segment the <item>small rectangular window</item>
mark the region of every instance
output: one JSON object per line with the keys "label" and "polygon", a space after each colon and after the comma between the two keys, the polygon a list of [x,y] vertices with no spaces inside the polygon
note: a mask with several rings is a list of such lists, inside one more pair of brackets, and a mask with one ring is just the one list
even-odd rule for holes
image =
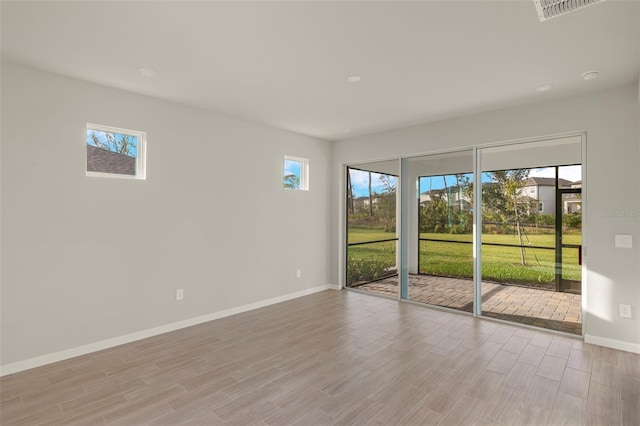
{"label": "small rectangular window", "polygon": [[309,167],[308,163],[308,159],[294,157],[288,156],[284,156],[283,177],[283,188],[291,190],[309,190],[308,177],[308,171]]}
{"label": "small rectangular window", "polygon": [[543,213],[544,211],[544,202],[539,202],[538,207],[538,211],[539,213]]}
{"label": "small rectangular window", "polygon": [[145,166],[146,132],[141,132],[87,123],[86,140],[87,155],[86,160],[86,175],[100,177],[115,177],[137,179],[145,179]]}

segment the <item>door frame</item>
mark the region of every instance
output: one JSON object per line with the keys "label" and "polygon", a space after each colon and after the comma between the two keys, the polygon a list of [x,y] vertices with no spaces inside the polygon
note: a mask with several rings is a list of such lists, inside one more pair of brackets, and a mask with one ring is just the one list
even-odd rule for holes
{"label": "door frame", "polygon": [[[556,235],[555,242],[556,249],[555,254],[555,279],[557,292],[570,292],[582,294],[582,273],[580,282],[577,284],[571,280],[564,280],[562,277],[562,270],[563,266],[562,259],[562,248],[574,248],[578,249],[579,266],[582,266],[582,245],[566,244],[563,241],[563,225],[562,220],[564,212],[564,207],[562,197],[565,194],[578,194],[582,195],[582,188],[559,188],[558,166],[556,166],[556,180],[555,203],[555,212],[556,216],[555,231]],[[581,288],[573,288],[572,286],[578,286]],[[580,213],[582,216],[583,208]]]}
{"label": "door frame", "polygon": [[[582,194],[582,262],[581,266],[582,306],[582,335],[584,336],[588,326],[587,304],[588,292],[588,203],[588,165],[587,146],[588,140],[586,131],[569,131],[539,136],[511,139],[494,142],[483,142],[461,146],[456,146],[445,149],[438,149],[400,153],[396,156],[382,156],[365,159],[361,158],[341,162],[339,166],[340,173],[338,188],[338,251],[336,255],[337,260],[338,284],[338,289],[346,289],[345,281],[346,249],[346,212],[346,171],[348,166],[355,166],[372,162],[396,160],[400,163],[400,175],[398,191],[400,201],[397,205],[396,217],[400,219],[399,227],[401,231],[400,236],[400,289],[398,297],[399,301],[411,302],[406,297],[407,254],[409,250],[407,243],[407,212],[406,187],[411,184],[403,172],[408,160],[413,157],[446,153],[468,150],[473,150],[474,177],[481,173],[481,149],[486,148],[522,144],[530,142],[542,142],[571,137],[581,137]],[[473,316],[482,318],[481,299],[481,276],[480,243],[476,230],[481,229],[482,215],[478,208],[474,208],[474,227],[473,237],[474,253],[474,309]],[[481,195],[478,191],[474,191],[474,205],[479,205]]]}

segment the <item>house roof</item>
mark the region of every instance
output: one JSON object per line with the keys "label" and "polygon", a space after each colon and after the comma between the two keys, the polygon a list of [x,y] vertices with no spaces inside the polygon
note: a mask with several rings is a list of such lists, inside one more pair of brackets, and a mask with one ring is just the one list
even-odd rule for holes
{"label": "house roof", "polygon": [[136,172],[136,158],[133,157],[90,145],[87,145],[87,171],[106,173],[121,174],[135,176]]}
{"label": "house roof", "polygon": [[[452,185],[445,188],[433,189],[431,190],[423,191],[419,194],[423,195],[438,194],[442,194],[448,192],[452,193],[456,193],[459,191],[460,187],[457,185]],[[486,184],[488,183],[483,183]]]}
{"label": "house roof", "polygon": [[[524,186],[556,186],[555,178],[543,177],[529,177],[526,182]],[[574,182],[559,178],[558,183],[562,186],[568,186],[574,183]]]}

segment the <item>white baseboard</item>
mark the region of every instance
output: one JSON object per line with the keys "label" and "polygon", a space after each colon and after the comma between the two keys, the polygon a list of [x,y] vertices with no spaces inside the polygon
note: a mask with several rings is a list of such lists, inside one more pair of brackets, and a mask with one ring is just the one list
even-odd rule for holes
{"label": "white baseboard", "polygon": [[0,366],[0,377],[33,368],[45,365],[128,343],[195,325],[267,306],[301,297],[329,289],[338,290],[339,286],[328,284],[284,295],[253,303],[213,313],[129,334],[77,347]]}
{"label": "white baseboard", "polygon": [[607,347],[624,351],[640,354],[640,344],[628,342],[587,334],[584,334],[584,342],[592,344]]}

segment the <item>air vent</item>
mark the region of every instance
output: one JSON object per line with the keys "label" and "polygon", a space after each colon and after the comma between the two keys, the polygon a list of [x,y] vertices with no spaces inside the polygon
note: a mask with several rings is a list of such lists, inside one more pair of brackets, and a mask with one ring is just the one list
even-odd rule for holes
{"label": "air vent", "polygon": [[606,0],[533,0],[541,22],[557,17],[594,4],[599,3]]}

